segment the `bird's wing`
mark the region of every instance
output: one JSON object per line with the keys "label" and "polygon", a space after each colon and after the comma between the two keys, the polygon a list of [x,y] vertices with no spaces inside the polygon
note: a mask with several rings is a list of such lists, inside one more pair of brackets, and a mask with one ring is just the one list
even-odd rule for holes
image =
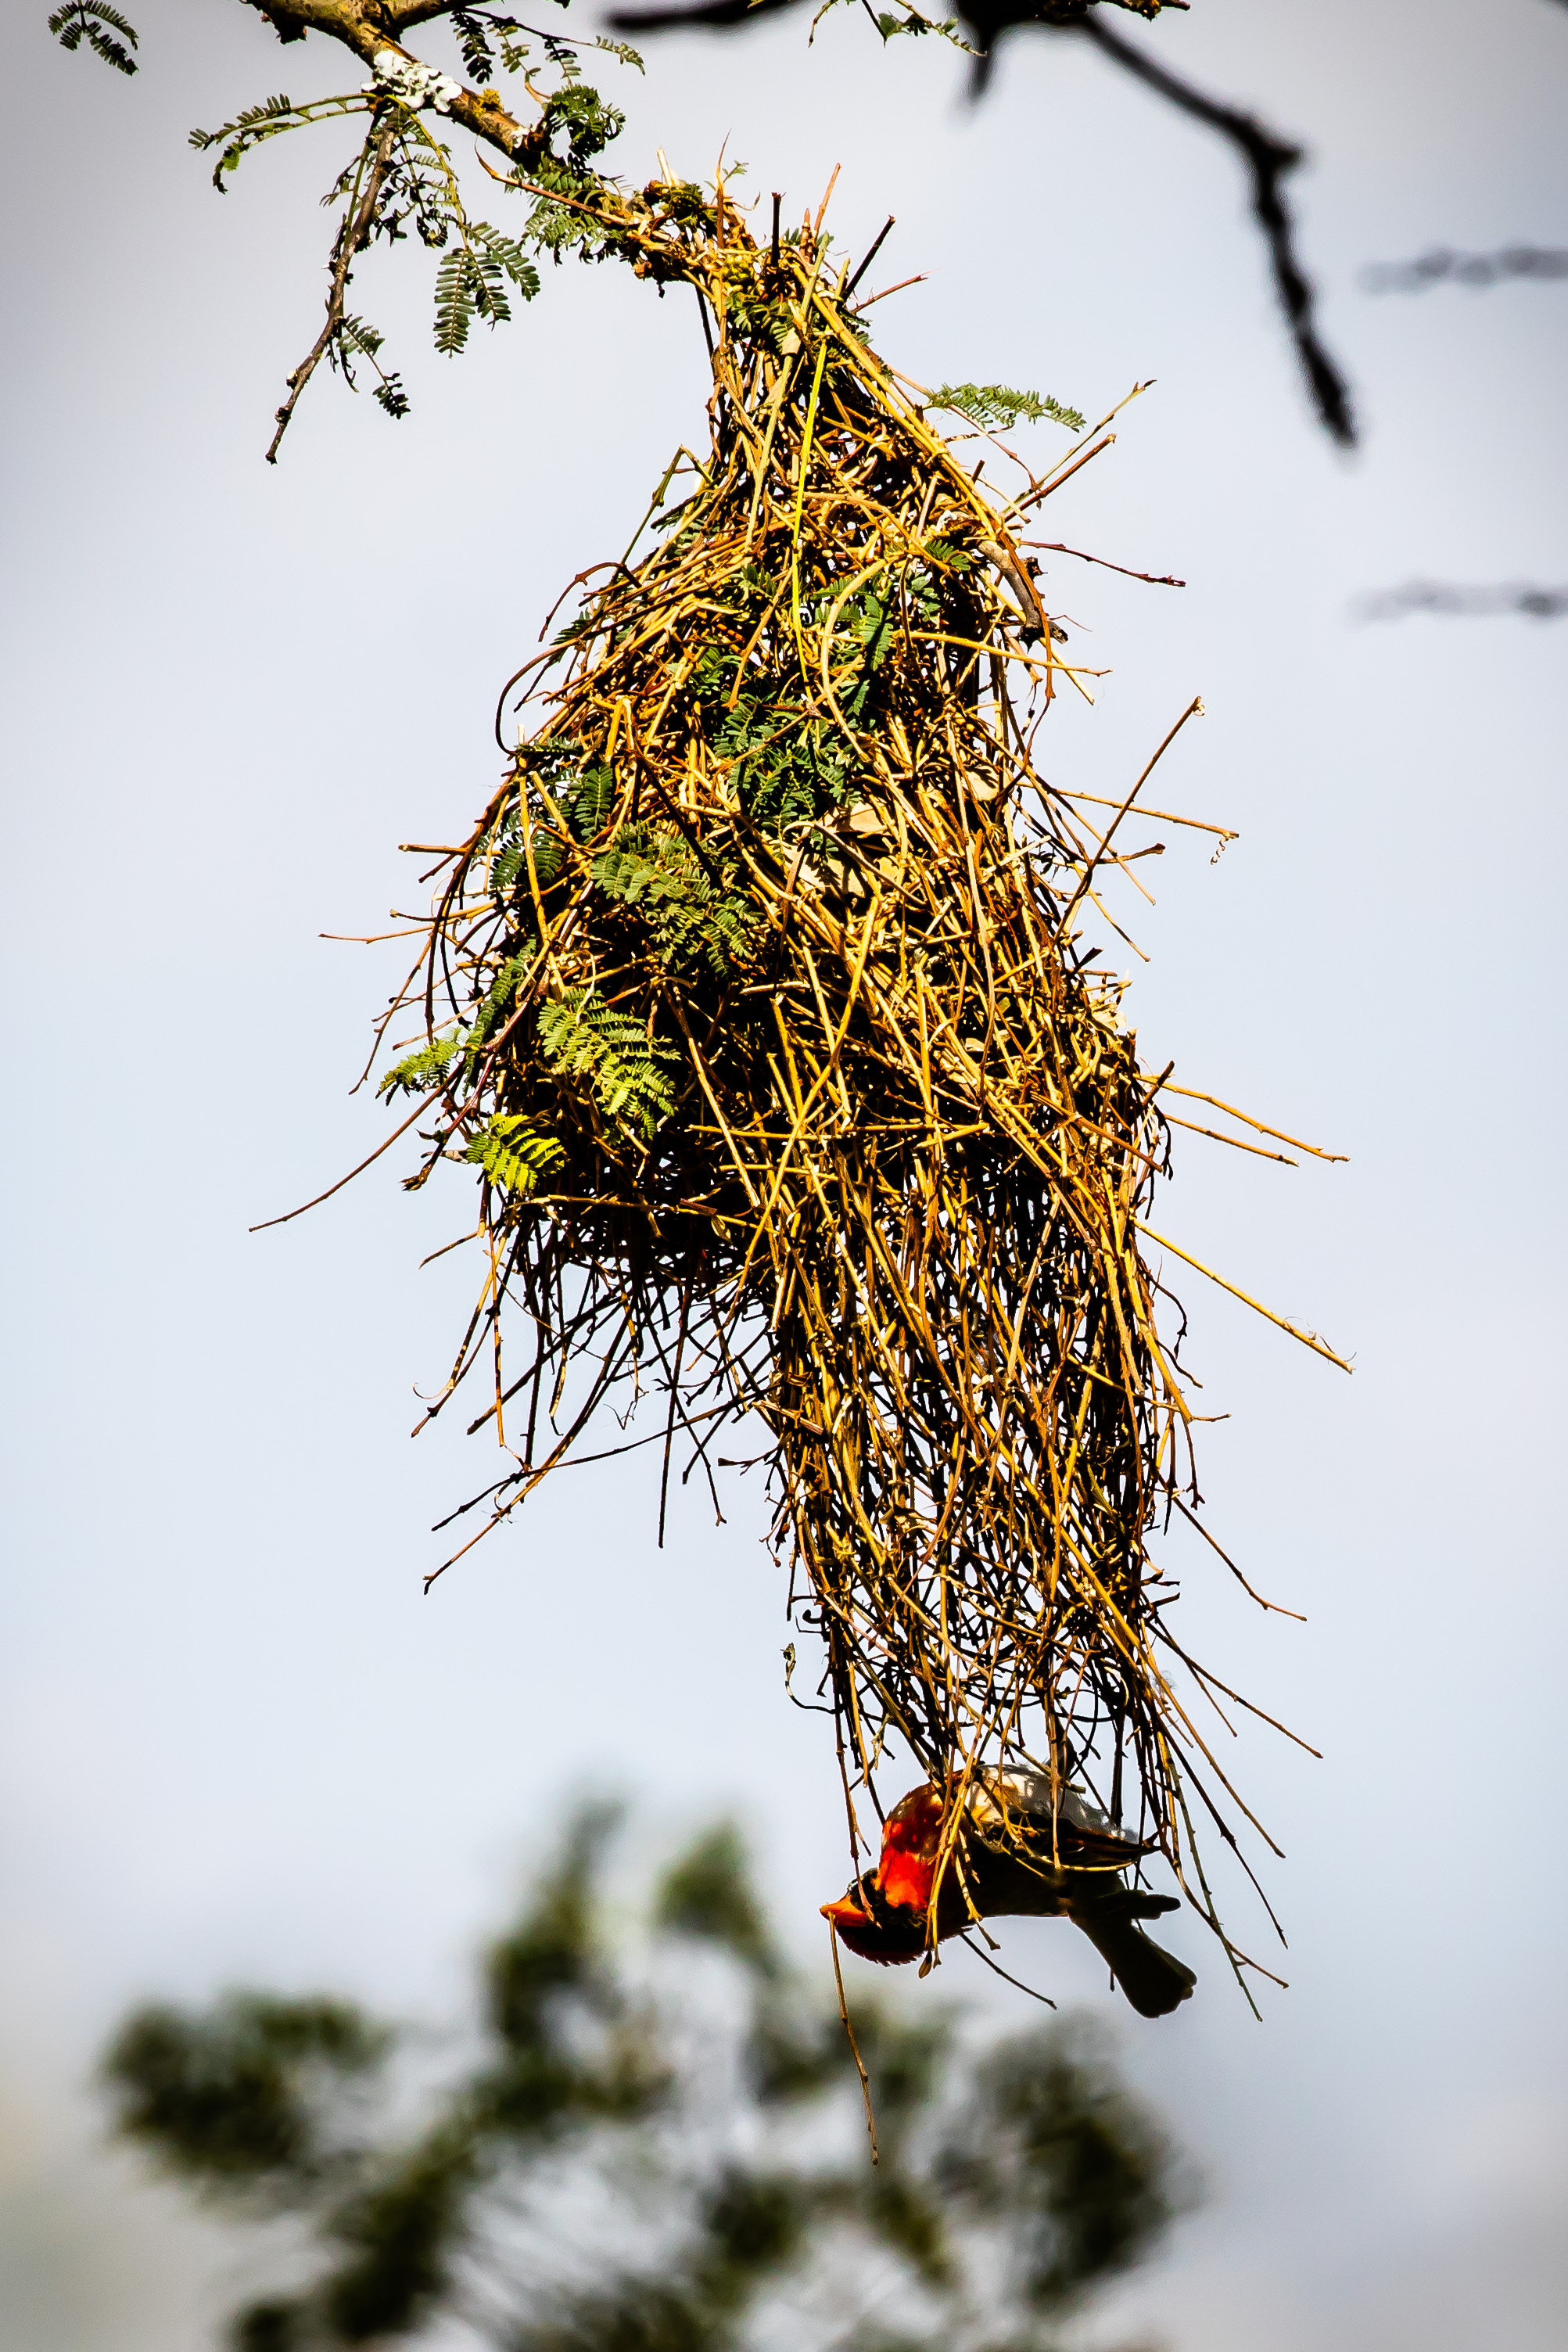
{"label": "bird's wing", "polygon": [[1068,1862],[1089,1858],[1108,1867],[1122,1866],[1147,1849],[1081,1792],[1057,1783],[1054,1792],[1048,1774],[1017,1769],[994,1773],[974,1790],[969,1800],[970,1815],[981,1837],[1022,1829],[1031,1845],[1046,1842]]}

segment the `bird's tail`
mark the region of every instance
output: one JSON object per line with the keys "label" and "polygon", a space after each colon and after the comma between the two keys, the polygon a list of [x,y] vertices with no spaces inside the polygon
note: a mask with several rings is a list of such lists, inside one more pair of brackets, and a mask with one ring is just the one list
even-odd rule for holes
{"label": "bird's tail", "polygon": [[1150,2019],[1169,2014],[1191,1995],[1197,1981],[1195,1971],[1145,1936],[1128,1911],[1115,1906],[1085,1906],[1071,1915],[1109,1967],[1120,1989],[1138,2013]]}

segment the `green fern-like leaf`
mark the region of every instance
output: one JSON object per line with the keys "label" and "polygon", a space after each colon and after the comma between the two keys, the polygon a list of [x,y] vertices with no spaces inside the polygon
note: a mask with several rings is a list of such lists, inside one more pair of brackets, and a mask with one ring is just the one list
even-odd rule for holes
{"label": "green fern-like leaf", "polygon": [[438,352],[454,356],[465,347],[475,310],[472,268],[468,255],[461,250],[449,255],[439,267],[435,288],[435,341]]}
{"label": "green fern-like leaf", "polygon": [[366,320],[348,313],[339,323],[334,342],[329,348],[330,358],[354,389],[353,362],[356,357],[364,359],[374,371],[377,380],[371,388],[373,396],[390,416],[399,420],[409,413],[410,404],[398,373],[384,371],[378,357],[385,338]]}
{"label": "green fern-like leaf", "polygon": [[[216,146],[221,150],[214,173],[214,186],[225,194],[225,181],[253,149],[268,139],[306,125],[371,111],[373,100],[361,91],[295,104],[282,92],[244,110],[215,131],[193,130],[188,143],[200,152]],[[345,193],[347,181],[341,178],[332,194]]]}
{"label": "green fern-like leaf", "polygon": [[[557,877],[567,855],[567,839],[560,830],[535,816],[527,821],[514,803],[496,827],[486,846],[491,856],[489,887],[497,902],[515,897],[525,900],[528,894],[528,851],[531,846],[535,872],[542,887],[547,887]],[[549,781],[552,793],[560,792],[561,814],[575,831],[580,832],[571,789],[552,776]]]}
{"label": "green fern-like leaf", "polygon": [[601,763],[586,768],[570,803],[570,814],[574,832],[580,842],[588,843],[602,829],[615,798],[616,781],[613,768]]}
{"label": "green fern-like leaf", "polygon": [[[618,136],[624,126],[624,112],[602,100],[596,89],[570,77],[564,87],[552,93],[545,104],[538,126],[549,142],[549,157],[559,171],[564,165],[569,173],[583,172]],[[674,209],[680,188],[661,187],[661,203],[667,210]],[[693,185],[689,194],[699,205],[703,202],[700,191]],[[564,141],[565,153],[557,141]],[[563,187],[560,193],[577,193]]]}
{"label": "green fern-like leaf", "polygon": [[471,1066],[480,1048],[511,1006],[518,986],[533,960],[533,947],[531,941],[528,947],[513,955],[500,966],[491,988],[481,1003],[467,1034],[465,1045]]}
{"label": "green fern-like leaf", "polygon": [[[597,51],[610,55],[618,61],[642,73],[644,69],[644,60],[640,52],[631,46],[608,37],[601,36],[592,40],[591,46]],[[742,167],[737,163],[728,166],[729,177],[736,177]]]}
{"label": "green fern-like leaf", "polygon": [[930,406],[959,414],[980,429],[988,432],[1010,429],[1020,421],[1051,420],[1076,433],[1082,430],[1086,420],[1081,413],[1048,396],[996,384],[979,385],[970,382],[956,385],[943,385],[931,396]]}
{"label": "green fern-like leaf", "polygon": [[531,838],[535,873],[541,887],[548,887],[559,872],[567,856],[567,844],[560,834],[548,827],[540,826],[534,829]]}
{"label": "green fern-like leaf", "polygon": [[469,234],[473,243],[499,266],[526,300],[531,300],[538,292],[540,284],[538,269],[527,257],[520,244],[482,220],[469,224]]}
{"label": "green fern-like leaf", "polygon": [[490,1181],[523,1197],[534,1192],[541,1177],[565,1159],[564,1148],[555,1139],[538,1131],[523,1115],[502,1115],[493,1118],[466,1149],[465,1160],[480,1167]]}
{"label": "green fern-like leaf", "polygon": [[663,843],[651,846],[648,827],[627,825],[620,829],[611,848],[594,861],[593,877],[600,889],[632,906],[644,899],[654,901],[679,892],[683,883],[658,854]]}
{"label": "green fern-like leaf", "polygon": [[897,630],[897,599],[891,588],[873,585],[868,588],[849,617],[851,631],[862,646],[862,660],[858,682],[843,690],[842,706],[851,720],[860,720],[872,688],[875,672],[880,668]]}
{"label": "green fern-like leaf", "polygon": [[620,1013],[590,990],[579,989],[540,1008],[539,1038],[547,1058],[564,1076],[588,1078],[605,1117],[622,1130],[648,1139],[674,1108],[674,1092],[665,1066],[675,1058],[670,1047],[650,1042],[642,1021]]}
{"label": "green fern-like leaf", "polygon": [[424,1093],[444,1083],[453,1065],[464,1049],[465,1041],[462,1031],[428,1042],[402,1058],[386,1072],[377,1087],[379,1097],[394,1092]]}
{"label": "green fern-like leaf", "polygon": [[655,835],[645,825],[621,826],[610,848],[594,862],[593,876],[598,887],[626,904],[643,908],[648,915],[661,961],[675,969],[700,958],[720,977],[746,957],[754,929],[754,914],[746,898],[710,881],[684,841]]}
{"label": "green fern-like leaf", "polygon": [[493,83],[496,71],[495,55],[491,47],[490,27],[483,16],[465,7],[458,7],[452,10],[450,21],[457,39],[467,74],[476,85],[482,86]]}
{"label": "green fern-like leaf", "polygon": [[518,985],[533,961],[532,943],[501,963],[466,1032],[459,1029],[428,1042],[403,1057],[386,1073],[377,1091],[383,1096],[392,1091],[425,1092],[445,1082],[458,1058],[465,1058],[469,1074],[476,1066],[486,1039],[499,1026],[515,1000]]}
{"label": "green fern-like leaf", "polygon": [[138,47],[140,39],[133,26],[106,0],[66,0],[66,4],[57,7],[47,19],[47,30],[56,36],[64,50],[74,53],[84,40],[99,58],[128,77],[139,70],[129,50]]}
{"label": "green fern-like leaf", "polygon": [[[486,318],[493,326],[508,320],[512,314],[507,290],[508,281],[528,300],[538,293],[539,285],[538,272],[519,244],[485,222],[468,222],[453,207],[450,220],[463,242],[443,260],[437,274],[435,295],[435,339],[437,351],[453,356],[465,349],[475,317]],[[444,242],[448,222],[442,218],[438,234],[426,236],[429,243]]]}
{"label": "green fern-like leaf", "polygon": [[344,345],[374,362],[377,354],[382,346],[384,338],[379,330],[357,316],[346,314],[339,326],[339,336]]}

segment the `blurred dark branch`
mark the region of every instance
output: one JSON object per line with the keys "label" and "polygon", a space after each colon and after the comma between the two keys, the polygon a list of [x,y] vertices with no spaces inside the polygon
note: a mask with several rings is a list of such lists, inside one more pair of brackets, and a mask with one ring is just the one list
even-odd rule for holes
{"label": "blurred dark branch", "polygon": [[1182,80],[1096,18],[1085,17],[1075,27],[1110,59],[1177,109],[1225,136],[1246,163],[1251,177],[1251,209],[1268,244],[1277,292],[1320,419],[1332,436],[1343,446],[1354,446],[1357,436],[1347,383],[1320,341],[1315,323],[1312,289],[1296,257],[1293,223],[1282,195],[1282,183],[1304,161],[1305,150],[1279,138],[1254,116],[1217,100]]}
{"label": "blurred dark branch", "polygon": [[[973,39],[972,51],[977,59],[976,86],[983,86],[988,75],[991,50],[1000,32],[1017,24],[1030,23],[1067,29],[1084,22],[1091,8],[1113,5],[1151,20],[1167,6],[1186,10],[1190,0],[957,0],[957,15]],[[607,20],[616,30],[645,32],[684,28],[727,29],[745,22],[776,14],[798,4],[796,0],[687,0],[687,5],[668,5],[668,0],[654,0],[651,6],[612,12]],[[908,0],[898,0],[902,19],[873,16],[884,41],[894,32],[927,33],[951,31],[950,26],[924,14]]]}
{"label": "blurred dark branch", "polygon": [[[1240,156],[1250,175],[1250,207],[1267,242],[1276,289],[1320,420],[1338,444],[1353,447],[1358,436],[1346,381],[1322,344],[1315,323],[1313,290],[1297,258],[1294,225],[1282,194],[1283,182],[1305,159],[1306,150],[1276,135],[1254,115],[1213,98],[1179,78],[1108,26],[1103,13],[1103,0],[956,0],[975,66],[970,96],[978,99],[988,86],[995,47],[1004,31],[1030,26],[1084,36],[1110,60],[1172,106],[1225,138]],[[794,0],[656,0],[648,7],[613,10],[608,21],[617,31],[640,35],[681,27],[727,30],[797,5]],[[902,0],[903,19],[875,18],[885,40],[891,31],[925,32],[943,28]],[[1117,0],[1113,3],[1148,18],[1160,13],[1162,0]]]}
{"label": "blurred dark branch", "polygon": [[1360,284],[1368,293],[1421,292],[1448,278],[1472,289],[1488,289],[1510,278],[1547,281],[1568,278],[1568,249],[1512,246],[1488,255],[1466,255],[1438,247],[1410,261],[1368,265],[1361,273]]}
{"label": "blurred dark branch", "polygon": [[698,0],[695,6],[652,5],[648,8],[612,10],[606,20],[613,31],[644,33],[687,28],[726,29],[750,20],[772,16],[796,5],[798,0]]}
{"label": "blurred dark branch", "polygon": [[1362,597],[1354,610],[1361,622],[1396,619],[1415,612],[1429,612],[1450,617],[1486,617],[1515,613],[1543,620],[1568,616],[1568,586],[1547,588],[1522,583],[1467,587],[1445,583],[1416,581]]}

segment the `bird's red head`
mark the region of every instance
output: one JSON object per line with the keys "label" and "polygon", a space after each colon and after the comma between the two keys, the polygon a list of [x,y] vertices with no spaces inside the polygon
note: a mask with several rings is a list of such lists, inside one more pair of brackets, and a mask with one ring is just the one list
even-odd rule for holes
{"label": "bird's red head", "polygon": [[938,1792],[929,1782],[908,1793],[890,1812],[884,1824],[883,1847],[874,1882],[879,1909],[890,1906],[925,1916],[932,1899],[945,1811]]}
{"label": "bird's red head", "polygon": [[[822,1906],[822,1912],[846,1946],[859,1956],[884,1965],[900,1965],[920,1957],[927,1948],[929,1907],[935,1884],[943,1819],[943,1803],[936,1790],[928,1783],[907,1794],[886,1818],[877,1871],[860,1874],[839,1902]],[[954,1933],[946,1924],[938,1932]]]}
{"label": "bird's red head", "polygon": [[864,1876],[852,1883],[841,1899],[821,1907],[823,1915],[845,1946],[860,1957],[882,1965],[902,1965],[917,1958],[925,1949],[925,1924],[924,1914],[914,1912],[900,1913],[878,1898],[873,1881]]}

